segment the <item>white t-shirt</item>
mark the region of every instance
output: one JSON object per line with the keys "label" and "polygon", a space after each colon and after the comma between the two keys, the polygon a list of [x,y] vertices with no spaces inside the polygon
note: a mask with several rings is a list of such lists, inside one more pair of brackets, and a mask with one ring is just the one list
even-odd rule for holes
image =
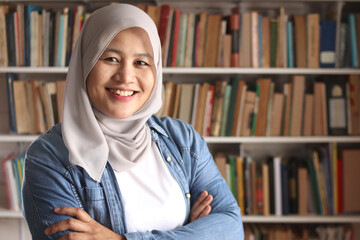
{"label": "white t-shirt", "polygon": [[168,231],[183,225],[185,221],[186,209],[184,195],[178,183],[171,174],[158,149],[155,142],[152,140],[152,148],[153,150],[148,158],[137,165],[129,171],[119,173],[115,171],[115,173],[120,189],[123,201],[128,232],[137,232],[155,230]]}

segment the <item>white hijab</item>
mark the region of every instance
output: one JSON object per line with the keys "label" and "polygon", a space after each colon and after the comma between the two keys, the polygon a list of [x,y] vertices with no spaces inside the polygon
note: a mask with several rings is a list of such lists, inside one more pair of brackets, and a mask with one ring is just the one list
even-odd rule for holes
{"label": "white hijab", "polygon": [[[156,26],[150,17],[144,12],[136,7],[126,4],[115,4],[98,9],[88,18],[83,27],[72,54],[67,75],[64,102],[62,132],[64,141],[69,151],[69,158],[70,162],[84,168],[91,177],[99,183],[108,159],[117,172],[125,171],[131,168],[137,163],[148,156],[151,149],[151,137],[149,128],[145,122],[160,109],[162,102],[161,94],[162,80],[161,45]],[[150,96],[142,107],[130,117],[123,119],[112,118],[95,109],[92,105],[86,91],[86,78],[97,61],[114,37],[121,31],[131,27],[140,27],[146,31],[151,41],[156,69],[156,78],[154,87]]]}

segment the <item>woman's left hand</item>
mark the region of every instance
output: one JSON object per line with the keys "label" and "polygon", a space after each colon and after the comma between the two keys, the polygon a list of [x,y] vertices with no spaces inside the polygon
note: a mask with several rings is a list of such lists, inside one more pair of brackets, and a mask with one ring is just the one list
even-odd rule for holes
{"label": "woman's left hand", "polygon": [[93,219],[83,210],[79,208],[71,207],[58,207],[54,209],[54,213],[61,214],[71,216],[76,218],[69,218],[67,219],[52,225],[46,228],[44,232],[47,235],[51,235],[58,232],[68,230],[76,231],[63,236],[59,238],[59,240],[74,239],[95,239],[99,240],[103,239],[116,240],[121,240],[126,238],[119,235],[97,222]]}

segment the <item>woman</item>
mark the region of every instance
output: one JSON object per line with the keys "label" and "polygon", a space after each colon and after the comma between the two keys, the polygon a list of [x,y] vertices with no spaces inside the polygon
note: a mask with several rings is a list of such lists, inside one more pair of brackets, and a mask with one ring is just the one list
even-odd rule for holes
{"label": "woman", "polygon": [[148,15],[136,7],[125,4],[117,4],[108,6],[95,11],[85,23],[73,52],[68,71],[63,113],[63,123],[55,126],[32,143],[26,154],[23,194],[24,215],[34,239],[239,239],[243,239],[243,232],[240,211],[232,194],[221,176],[203,139],[186,123],[166,117],[161,119],[153,115],[160,109],[161,103],[162,70],[161,63],[161,47],[155,24]]}

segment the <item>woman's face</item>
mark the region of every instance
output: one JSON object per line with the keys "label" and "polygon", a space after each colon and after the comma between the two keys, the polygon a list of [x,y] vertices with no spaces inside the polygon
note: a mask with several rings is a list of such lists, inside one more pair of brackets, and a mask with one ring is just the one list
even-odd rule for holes
{"label": "woman's face", "polygon": [[134,27],[123,30],[119,32],[106,49],[88,75],[86,83],[88,94],[92,103],[99,110],[103,113],[111,117],[118,118],[126,118],[132,115],[141,108],[149,97],[155,84],[156,72],[152,46],[149,38],[144,29]]}

